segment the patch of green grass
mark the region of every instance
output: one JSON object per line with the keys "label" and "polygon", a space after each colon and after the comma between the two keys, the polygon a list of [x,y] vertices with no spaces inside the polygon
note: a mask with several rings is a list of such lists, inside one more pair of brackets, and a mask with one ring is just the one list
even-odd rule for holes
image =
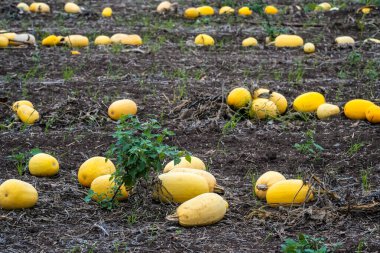
{"label": "patch of green grass", "polygon": [[353,143],[347,151],[347,154],[350,156],[352,156],[359,152],[365,145],[365,144],[361,142],[359,143]]}
{"label": "patch of green grass", "polygon": [[292,239],[286,239],[285,241],[281,246],[281,252],[286,253],[326,253],[333,252],[342,245],[339,243],[332,245],[330,249],[326,244],[323,238],[315,238],[301,233],[301,234],[298,235],[296,240]]}
{"label": "patch of green grass", "polygon": [[370,173],[370,169],[366,169],[368,170],[363,170],[360,172],[361,180],[361,184],[364,191],[369,191],[370,189],[369,177]]}

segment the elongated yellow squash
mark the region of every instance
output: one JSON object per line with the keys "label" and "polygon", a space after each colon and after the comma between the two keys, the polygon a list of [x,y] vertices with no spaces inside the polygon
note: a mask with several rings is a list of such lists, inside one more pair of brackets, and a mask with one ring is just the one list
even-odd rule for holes
{"label": "elongated yellow squash", "polygon": [[67,2],[64,7],[64,9],[66,13],[75,14],[81,13],[81,11],[80,7],[76,4],[72,2]]}
{"label": "elongated yellow squash", "polygon": [[313,194],[312,194],[310,186],[304,183],[303,180],[293,179],[283,180],[276,183],[271,186],[268,190],[266,196],[267,203],[271,206],[288,205],[297,205],[302,204],[309,201],[313,199]]}
{"label": "elongated yellow squash", "polygon": [[87,47],[89,45],[89,41],[87,37],[86,36],[78,35],[70,35],[66,37],[65,36],[64,40],[67,45],[71,47],[79,47],[77,48],[83,47]]}
{"label": "elongated yellow squash", "polygon": [[335,42],[339,45],[351,45],[355,44],[355,40],[352,37],[348,36],[340,36],[335,39]]}
{"label": "elongated yellow squash", "polygon": [[209,192],[209,188],[207,180],[202,176],[193,173],[185,172],[178,172],[174,173],[168,173],[162,174],[158,177],[160,181],[156,186],[153,193],[153,198],[160,201],[165,202],[182,203],[203,193]]}
{"label": "elongated yellow squash", "polygon": [[324,103],[325,103],[325,98],[321,93],[315,92],[308,92],[299,96],[295,99],[293,103],[293,107],[296,111],[301,112],[312,112],[316,111],[319,106]]}
{"label": "elongated yellow squash", "polygon": [[354,120],[362,120],[366,119],[366,112],[368,108],[374,105],[376,105],[372,102],[367,100],[361,99],[353,99],[345,104],[344,109],[344,113],[347,118]]}
{"label": "elongated yellow squash", "polygon": [[178,207],[175,214],[167,217],[168,220],[178,220],[179,224],[186,227],[195,226],[202,226],[214,224],[223,219],[228,207],[228,203],[220,196],[214,193],[204,193],[185,202]]}
{"label": "elongated yellow squash", "polygon": [[259,177],[256,182],[254,190],[256,195],[259,199],[265,199],[266,197],[267,190],[274,184],[278,182],[286,179],[281,173],[274,171],[268,171]]}
{"label": "elongated yellow squash", "polygon": [[214,15],[214,9],[210,6],[200,6],[202,7],[198,7],[197,10],[198,11],[200,16],[209,16]]}
{"label": "elongated yellow squash", "polygon": [[202,176],[207,181],[209,188],[209,192],[211,192],[224,193],[224,189],[221,186],[217,185],[217,182],[215,177],[210,173],[204,170],[195,169],[187,168],[175,168],[171,170],[170,169],[169,173],[184,172],[186,172],[196,174]]}
{"label": "elongated yellow squash", "polygon": [[324,103],[319,106],[317,110],[317,117],[322,120],[325,119],[326,119],[339,114],[340,112],[340,108],[336,105],[331,104],[327,103]]}
{"label": "elongated yellow squash", "polygon": [[274,42],[276,47],[300,47],[304,45],[304,41],[303,40],[300,36],[296,35],[289,35],[283,34],[276,37]]}
{"label": "elongated yellow squash", "polygon": [[205,46],[213,46],[215,42],[213,38],[209,35],[205,34],[200,34],[198,35],[197,35],[194,41],[194,42],[196,45]]}
{"label": "elongated yellow squash", "polygon": [[30,184],[26,182],[20,180],[14,179],[10,179],[3,182],[0,186],[0,208],[9,210],[14,209],[20,209],[33,207],[37,203],[38,199],[38,193],[36,189]]}
{"label": "elongated yellow squash", "polygon": [[191,160],[189,163],[186,159],[186,157],[182,157],[181,156],[180,161],[178,164],[174,165],[174,160],[168,163],[164,168],[163,172],[165,173],[175,168],[189,168],[201,170],[206,170],[206,166],[202,160],[194,156],[191,156]]}

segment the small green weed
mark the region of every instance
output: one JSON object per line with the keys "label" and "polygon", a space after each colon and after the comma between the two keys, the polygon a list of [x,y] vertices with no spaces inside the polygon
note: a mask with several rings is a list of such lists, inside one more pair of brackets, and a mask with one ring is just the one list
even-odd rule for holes
{"label": "small green weed", "polygon": [[14,154],[10,155],[8,158],[15,163],[18,173],[21,177],[26,171],[28,166],[28,162],[31,157],[39,153],[43,153],[42,152],[40,149],[36,148],[26,152],[21,152]]}
{"label": "small green weed", "polygon": [[315,132],[312,130],[307,130],[305,134],[305,139],[303,142],[294,144],[294,148],[301,153],[304,154],[308,155],[308,156],[313,158],[317,158],[319,155],[324,149],[324,148],[315,142],[314,136]]}
{"label": "small green weed", "polygon": [[324,253],[333,252],[342,245],[339,243],[332,245],[331,249],[326,245],[323,238],[314,238],[308,235],[302,234],[302,233],[298,235],[297,240],[291,239],[286,239],[284,243],[281,246],[281,252],[286,253]]}

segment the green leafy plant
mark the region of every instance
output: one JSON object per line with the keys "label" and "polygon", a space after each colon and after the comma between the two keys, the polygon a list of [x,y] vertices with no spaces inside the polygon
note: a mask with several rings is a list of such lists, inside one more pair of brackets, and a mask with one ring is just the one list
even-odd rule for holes
{"label": "green leafy plant", "polygon": [[[99,202],[102,207],[110,209],[117,203],[116,197],[120,189],[123,184],[130,189],[141,179],[149,179],[152,172],[157,172],[162,171],[163,163],[165,159],[174,160],[175,165],[180,162],[180,157],[185,155],[187,160],[191,161],[191,156],[182,151],[178,151],[177,147],[168,145],[163,142],[167,139],[175,134],[171,131],[162,127],[156,119],[151,119],[145,122],[141,122],[136,116],[130,115],[121,117],[117,125],[116,130],[113,136],[117,141],[109,147],[107,154],[108,158],[115,157],[116,172],[111,176],[115,183],[114,195],[111,199],[107,198]],[[91,189],[85,199],[88,203],[94,193]]]}
{"label": "green leafy plant", "polygon": [[325,149],[324,148],[315,142],[314,136],[315,132],[312,130],[307,130],[305,134],[305,139],[304,141],[300,143],[296,143],[294,146],[294,148],[298,151],[303,154],[305,154],[311,157],[316,158],[318,157],[319,153],[323,151]]}
{"label": "green leafy plant", "polygon": [[286,253],[323,253],[334,252],[337,248],[341,247],[339,243],[333,245],[331,249],[329,249],[327,245],[325,243],[323,238],[314,238],[308,235],[302,234],[302,233],[297,236],[297,240],[291,239],[286,239],[284,243],[281,246],[281,252]]}
{"label": "green leafy plant", "polygon": [[349,156],[353,156],[354,154],[358,153],[361,148],[364,147],[364,143],[355,143],[351,145],[347,152],[347,153]]}
{"label": "green leafy plant", "polygon": [[28,166],[28,162],[31,157],[39,153],[43,153],[42,152],[40,149],[36,148],[26,152],[20,152],[9,156],[9,159],[15,163],[18,173],[21,177],[26,171]]}

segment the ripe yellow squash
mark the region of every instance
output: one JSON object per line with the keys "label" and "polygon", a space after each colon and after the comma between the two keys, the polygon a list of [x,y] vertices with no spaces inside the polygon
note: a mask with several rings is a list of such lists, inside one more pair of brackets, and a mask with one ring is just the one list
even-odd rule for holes
{"label": "ripe yellow squash", "polygon": [[194,42],[196,45],[205,46],[213,46],[215,42],[213,38],[210,36],[206,34],[200,34],[198,35],[197,35],[194,41]]}
{"label": "ripe yellow squash", "polygon": [[20,105],[17,110],[17,115],[22,122],[28,124],[33,124],[39,120],[40,116],[38,112],[33,108],[29,106],[25,105]]}
{"label": "ripe yellow squash", "polygon": [[190,7],[192,8],[187,8],[184,12],[184,17],[187,19],[195,19],[199,17],[199,15],[200,15],[198,10],[196,9],[198,8]]}
{"label": "ripe yellow squash", "polygon": [[339,45],[353,45],[355,44],[355,40],[352,37],[348,36],[340,36],[335,39],[335,42]]}
{"label": "ripe yellow squash", "polygon": [[100,35],[101,36],[97,36],[94,42],[95,45],[109,45],[113,42],[111,40],[108,36]]}
{"label": "ripe yellow squash", "polygon": [[121,40],[121,43],[125,45],[138,46],[143,44],[143,42],[140,36],[136,34],[130,34],[132,35],[128,35]]}
{"label": "ripe yellow squash", "polygon": [[79,47],[77,48],[83,47],[87,47],[89,45],[89,41],[87,37],[86,36],[78,35],[70,35],[66,37],[65,36],[64,40],[67,45],[71,47]]}
{"label": "ripe yellow squash", "polygon": [[72,2],[67,2],[64,7],[64,10],[66,13],[75,14],[81,13],[81,8],[76,4]]}
{"label": "ripe yellow squash", "polygon": [[376,105],[372,102],[367,100],[361,99],[353,99],[345,104],[344,109],[344,113],[347,118],[354,120],[362,120],[366,119],[366,112],[368,109],[370,107]]}
{"label": "ripe yellow squash", "polygon": [[250,109],[249,114],[251,118],[260,119],[272,118],[277,116],[278,112],[278,110],[276,104],[268,99],[262,98],[257,98],[252,101],[252,104]]}
{"label": "ripe yellow squash", "polygon": [[61,43],[61,37],[54,35],[49,35],[49,36],[43,39],[42,41],[42,45],[45,46],[55,46]]}
{"label": "ripe yellow squash", "polygon": [[188,162],[185,157],[181,157],[180,160],[180,162],[178,164],[174,165],[174,160],[168,163],[164,168],[163,172],[166,173],[170,171],[175,168],[189,168],[201,170],[206,170],[206,166],[204,162],[200,159],[198,157],[192,156],[191,155],[191,160],[192,161]]}
{"label": "ripe yellow squash", "polygon": [[42,153],[41,153],[34,155],[29,161],[29,162],[28,166],[30,174],[35,176],[48,177],[53,176],[57,174],[59,170],[59,164],[56,158],[48,154]]}
{"label": "ripe yellow squash", "polygon": [[167,173],[159,175],[159,182],[156,186],[153,193],[153,198],[162,202],[182,203],[199,195],[203,193],[209,192],[209,188],[207,180],[202,176],[193,173],[185,172],[177,172],[175,173]]}
{"label": "ripe yellow squash", "polygon": [[[95,193],[92,197],[93,200],[98,201],[106,199],[111,199],[114,195],[116,189],[117,191],[117,188],[116,183],[112,180],[111,179],[111,175],[103,175],[94,179],[91,184],[90,189]],[[129,194],[125,186],[126,185],[122,185],[119,190],[116,197],[117,200],[124,200],[128,198]]]}
{"label": "ripe yellow squash", "polygon": [[172,4],[168,1],[164,1],[162,2],[157,6],[156,11],[159,13],[163,13],[167,12],[171,10]]}
{"label": "ripe yellow squash", "polygon": [[294,101],[293,103],[293,107],[296,111],[301,112],[315,112],[320,105],[325,103],[325,98],[321,93],[315,92],[308,92],[298,96]]}
{"label": "ripe yellow squash", "polygon": [[315,51],[315,45],[312,43],[306,43],[304,46],[304,52],[308,54],[316,52]]}
{"label": "ripe yellow squash", "polygon": [[331,104],[327,103],[324,103],[319,106],[317,110],[317,117],[322,120],[325,119],[329,118],[333,116],[339,115],[340,111],[340,108],[336,105]]}
{"label": "ripe yellow squash", "polygon": [[123,100],[118,100],[114,102],[109,106],[108,110],[108,114],[110,118],[114,120],[118,120],[124,115],[135,115],[137,112],[137,106],[135,102],[129,99],[121,99]]}
{"label": "ripe yellow squash", "polygon": [[210,6],[200,6],[202,7],[198,7],[197,9],[201,17],[202,16],[209,16],[214,15],[214,9]]}
{"label": "ripe yellow squash", "polygon": [[102,13],[102,17],[104,17],[108,18],[112,16],[113,12],[111,8],[109,7],[107,7],[103,9]]}
{"label": "ripe yellow squash", "polygon": [[366,119],[370,122],[375,124],[380,123],[380,106],[374,105],[373,105],[369,107],[368,108],[366,111]]}
{"label": "ripe yellow squash", "polygon": [[26,100],[22,100],[14,102],[12,106],[12,110],[15,112],[17,112],[17,109],[18,111],[19,106],[24,105],[28,106],[32,108],[34,108],[33,104],[30,101]]}
{"label": "ripe yellow squash", "polygon": [[8,47],[9,43],[9,39],[6,37],[0,34],[0,48],[3,48]]}
{"label": "ripe yellow squash", "polygon": [[281,173],[274,171],[268,171],[259,177],[256,182],[254,190],[256,195],[259,199],[266,199],[266,194],[268,189],[274,184],[278,182],[286,179]]}
{"label": "ripe yellow squash", "polygon": [[266,98],[273,102],[277,107],[279,114],[283,114],[286,112],[288,105],[287,99],[282,94],[275,92],[273,92],[268,89],[262,88],[258,88],[260,89],[256,89],[253,94],[253,99],[262,98]]}
{"label": "ripe yellow squash", "polygon": [[305,184],[302,180],[294,179],[285,180],[279,181],[271,186],[267,191],[266,198],[267,203],[271,206],[288,205],[297,205],[302,204],[309,201],[313,199],[313,194],[310,185]]}
{"label": "ripe yellow squash", "polygon": [[16,209],[31,208],[37,203],[38,199],[38,193],[36,189],[30,184],[26,182],[20,180],[14,179],[10,179],[3,182],[0,186],[0,208],[9,210]]}
{"label": "ripe yellow squash", "polygon": [[25,3],[21,2],[19,3],[18,3],[16,7],[21,10],[25,12],[30,12],[29,6]]}
{"label": "ripe yellow squash", "polygon": [[229,6],[224,6],[219,10],[219,14],[221,15],[226,14],[232,14],[236,11],[234,9]]}
{"label": "ripe yellow squash", "polygon": [[304,41],[303,40],[300,36],[296,35],[291,35],[284,34],[277,36],[274,41],[275,46],[278,47],[282,48],[283,47],[300,47],[304,45]]}
{"label": "ripe yellow squash", "polygon": [[258,43],[257,39],[253,37],[248,37],[250,38],[247,38],[242,41],[242,45],[243,47],[256,46],[258,45]]}
{"label": "ripe yellow squash", "polygon": [[186,172],[196,174],[202,176],[207,181],[209,188],[209,192],[224,193],[224,191],[223,187],[219,186],[216,181],[216,178],[210,173],[204,170],[195,169],[189,168],[175,168],[171,170],[168,173],[182,172]]}
{"label": "ripe yellow squash", "polygon": [[30,11],[36,13],[50,13],[50,6],[47,4],[45,3],[35,2],[31,4],[29,8]]}
{"label": "ripe yellow squash", "polygon": [[245,88],[241,87],[237,88],[235,88],[228,94],[227,99],[226,101],[229,106],[237,110],[248,106],[251,103],[252,99],[251,93]]}
{"label": "ripe yellow squash", "polygon": [[265,14],[270,15],[276,15],[278,13],[278,9],[274,6],[270,5],[268,6],[266,6],[264,10]]}
{"label": "ripe yellow squash", "polygon": [[214,224],[223,219],[228,207],[228,203],[220,196],[214,193],[204,193],[185,202],[178,207],[175,214],[167,216],[167,219],[171,221],[178,221],[181,226],[189,227],[194,226],[202,226]]}
{"label": "ripe yellow squash", "polygon": [[19,46],[20,45],[34,45],[36,44],[36,40],[34,36],[31,34],[23,33],[25,34],[17,34],[11,39],[10,40],[10,44],[13,45]]}
{"label": "ripe yellow squash", "polygon": [[90,187],[91,184],[94,179],[100,176],[104,175],[111,174],[116,171],[115,167],[111,160],[108,159],[108,160],[104,157],[97,156],[89,159],[83,163],[80,167],[78,171],[78,180],[80,184],[86,187]]}
{"label": "ripe yellow squash", "polygon": [[238,11],[238,15],[243,16],[248,16],[252,15],[252,9],[251,11],[249,7],[241,7]]}

